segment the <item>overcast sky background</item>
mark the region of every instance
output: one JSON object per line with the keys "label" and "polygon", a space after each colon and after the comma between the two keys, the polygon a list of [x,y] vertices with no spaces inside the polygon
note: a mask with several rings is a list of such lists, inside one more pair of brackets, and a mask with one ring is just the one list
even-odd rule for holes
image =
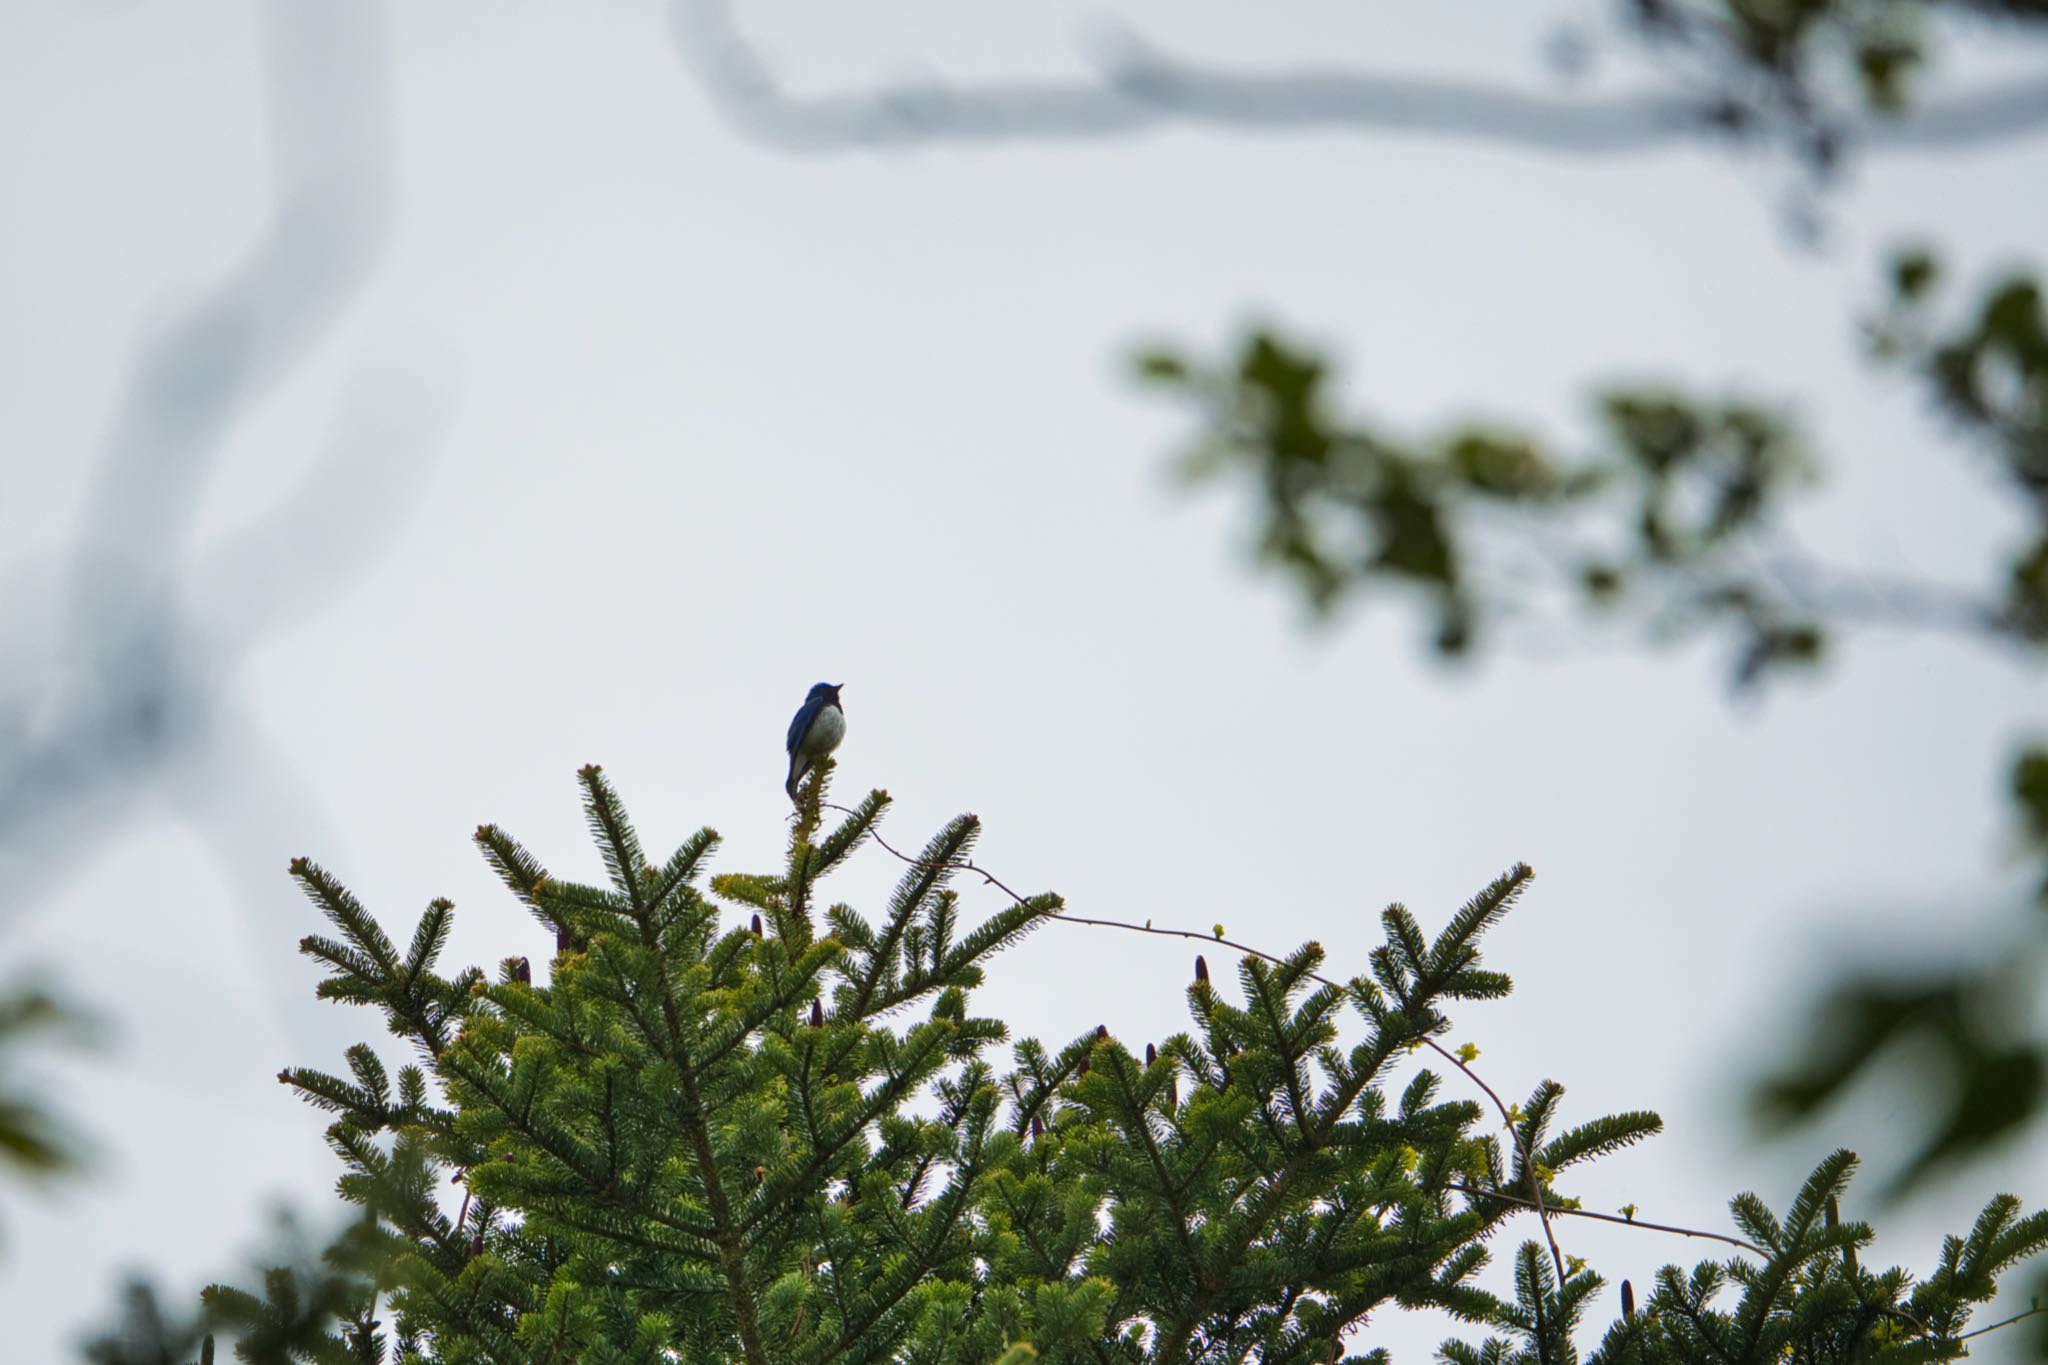
{"label": "overcast sky background", "polygon": [[[268,267],[335,310],[253,338],[249,363],[273,369],[198,463],[187,519],[106,453],[150,451],[115,421],[139,353],[259,250],[280,185],[334,168],[276,156],[263,12],[255,4],[16,3],[0,18],[0,673],[46,729],[99,691],[68,611],[83,527],[122,541],[176,530],[167,595],[179,757],[64,788],[7,850],[0,966],[46,968],[111,1021],[113,1045],[52,1086],[100,1147],[95,1178],[44,1196],[0,1196],[0,1315],[21,1361],[60,1360],[133,1265],[182,1290],[237,1268],[274,1202],[324,1209],[337,1170],[314,1113],[273,1080],[382,1027],[315,1001],[296,939],[320,925],[284,875],[291,855],[314,855],[401,935],[436,894],[459,903],[450,963],[547,954],[549,942],[488,874],[468,835],[499,821],[561,874],[599,876],[578,810],[574,768],[603,762],[654,848],[714,824],[721,870],[773,867],[787,835],[781,733],[810,682],[846,682],[839,795],[886,786],[891,840],[916,842],[963,808],[987,821],[979,857],[1017,887],[1058,889],[1077,913],[1209,927],[1280,950],[1314,937],[1351,973],[1396,898],[1431,925],[1518,858],[1539,878],[1487,953],[1519,990],[1456,1023],[1504,1094],[1564,1081],[1568,1119],[1654,1107],[1668,1134],[1577,1181],[1589,1205],[1714,1228],[1746,1187],[1781,1207],[1814,1159],[1845,1142],[1882,1167],[1912,1130],[1883,1093],[1787,1144],[1759,1148],[1734,1119],[1738,1081],[1786,1048],[1801,988],[1830,974],[1844,939],[1874,954],[1939,951],[2019,924],[2002,780],[2013,743],[2048,724],[2039,671],[1967,643],[1908,633],[1852,637],[1820,680],[1733,705],[1712,648],[1646,653],[1625,635],[1562,651],[1530,638],[1455,673],[1426,661],[1418,619],[1387,606],[1314,630],[1286,591],[1246,570],[1244,514],[1220,491],[1186,497],[1166,472],[1186,423],[1126,378],[1131,347],[1164,336],[1211,352],[1267,316],[1335,345],[1355,410],[1416,433],[1476,414],[1583,437],[1594,384],[1642,375],[1796,402],[1831,465],[1798,530],[1816,550],[1885,571],[1980,582],[2004,528],[1996,499],[1898,381],[1868,372],[1853,339],[1885,249],[1907,235],[1940,242],[1972,282],[2048,243],[2048,142],[1863,162],[1829,204],[1836,231],[1818,254],[1788,244],[1782,167],[1709,149],[1572,161],[1418,135],[1252,135],[1184,127],[1126,139],[793,156],[736,135],[681,61],[665,6],[431,5],[387,16],[386,115],[304,140],[344,160],[389,137],[389,202],[320,201],[342,264],[284,254]],[[1160,3],[1114,13],[1181,51],[1244,63],[1313,60],[1547,87],[1545,36],[1600,6]],[[1090,6],[926,3],[759,6],[747,22],[799,87],[842,88],[905,72],[1080,74]],[[1055,925],[997,962],[978,1006],[1054,1043],[1103,1023],[1136,1046],[1184,1027],[1189,947]],[[1944,1185],[1900,1216],[1880,1251],[1922,1268],[1995,1188],[2048,1203],[2048,1165],[2032,1150]],[[1559,1240],[1615,1281],[1709,1253],[1703,1244],[1560,1224]],[[297,32],[302,74],[362,69],[328,53],[374,7],[326,4]],[[1393,1316],[1369,1337],[1425,1359],[1444,1324]],[[897,870],[872,849],[835,893],[870,905]],[[1988,44],[1943,68],[1951,87],[2012,58]]]}

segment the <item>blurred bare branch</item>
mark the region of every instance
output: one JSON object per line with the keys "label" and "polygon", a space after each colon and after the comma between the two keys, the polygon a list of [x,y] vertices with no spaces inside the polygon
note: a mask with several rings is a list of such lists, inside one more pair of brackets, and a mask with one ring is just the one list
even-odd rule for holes
{"label": "blurred bare branch", "polygon": [[[844,93],[800,97],[783,88],[770,61],[746,35],[729,0],[673,0],[672,15],[680,46],[720,115],[749,138],[790,151],[812,153],[944,143],[1110,138],[1187,123],[1270,133],[1326,129],[1453,138],[1554,155],[1603,156],[1664,151],[1708,136],[1747,142],[1794,130],[1803,153],[1812,155],[1814,128],[1787,129],[1790,112],[1767,101],[1734,102],[1716,82],[1686,79],[1659,93],[1600,97],[1555,97],[1476,82],[1307,65],[1267,70],[1221,68],[1179,58],[1127,32],[1103,47],[1095,79],[994,82],[955,86],[937,78]],[[1907,114],[1862,113],[1824,127],[1825,144],[1875,151],[1951,151],[2048,130],[2048,75],[1924,101]]]}
{"label": "blurred bare branch", "polygon": [[18,620],[0,633],[10,657],[0,657],[0,882],[10,887],[5,912],[18,912],[46,892],[152,797],[164,801],[220,851],[232,877],[241,878],[254,860],[280,870],[309,817],[284,760],[271,753],[232,692],[235,672],[253,649],[355,573],[393,525],[439,425],[441,402],[412,366],[382,362],[355,366],[324,449],[294,490],[259,521],[215,543],[194,543],[198,512],[237,423],[259,400],[303,372],[369,278],[387,236],[393,205],[384,5],[358,0],[277,0],[263,9],[275,191],[266,230],[246,258],[138,350],[111,421],[67,562],[53,571],[19,566],[0,611],[45,612],[40,649]]}

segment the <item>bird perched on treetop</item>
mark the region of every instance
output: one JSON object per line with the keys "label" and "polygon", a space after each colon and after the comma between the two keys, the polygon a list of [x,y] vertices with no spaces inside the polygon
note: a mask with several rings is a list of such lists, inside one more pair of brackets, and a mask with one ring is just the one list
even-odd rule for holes
{"label": "bird perched on treetop", "polygon": [[798,783],[818,759],[835,750],[845,736],[846,724],[839,697],[842,684],[834,685],[820,682],[811,688],[804,703],[791,722],[786,741],[789,763],[786,791],[794,802]]}

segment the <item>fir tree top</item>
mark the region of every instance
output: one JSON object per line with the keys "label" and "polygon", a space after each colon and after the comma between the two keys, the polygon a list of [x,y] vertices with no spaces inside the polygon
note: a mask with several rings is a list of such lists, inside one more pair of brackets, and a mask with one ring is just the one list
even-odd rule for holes
{"label": "fir tree top", "polygon": [[[1409,1055],[1427,1046],[1475,1081],[1469,1060],[1438,1042],[1458,1001],[1504,997],[1512,983],[1480,963],[1479,942],[1530,884],[1519,865],[1476,895],[1433,938],[1406,908],[1389,907],[1366,973],[1325,978],[1320,947],[1243,957],[1231,990],[1204,971],[1187,989],[1188,1030],[1137,1050],[1093,1025],[1060,1047],[1022,1039],[970,1007],[991,957],[1065,911],[1056,895],[1021,897],[969,927],[954,888],[979,829],[972,815],[950,821],[915,855],[879,912],[820,901],[819,885],[872,839],[890,801],[877,790],[825,827],[827,760],[804,784],[784,866],[776,875],[705,875],[718,836],[701,829],[654,865],[604,774],[579,774],[607,885],[560,880],[502,829],[477,830],[484,857],[560,945],[553,961],[438,973],[453,907],[431,902],[403,951],[332,875],[303,859],[291,871],[337,932],[301,943],[330,973],[322,997],[373,1007],[418,1054],[394,1075],[367,1043],[348,1050],[348,1075],[291,1067],[279,1078],[336,1118],[327,1132],[356,1221],[317,1263],[270,1271],[261,1294],[214,1286],[206,1304],[245,1360],[658,1363],[1017,1362],[1372,1362],[1371,1315],[1431,1305],[1474,1325],[1482,1340],[1445,1344],[1452,1363],[1573,1362],[1601,1277],[1559,1251],[1550,1225],[1576,1208],[1556,1179],[1660,1130],[1655,1114],[1627,1112],[1561,1128],[1562,1088],[1546,1080],[1501,1123]],[[1745,1256],[1663,1272],[1645,1304],[1608,1328],[1589,1358],[1599,1362],[1932,1361],[1962,1355],[1971,1306],[1988,1301],[2001,1271],[2048,1245],[2048,1218],[2001,1196],[1924,1280],[1859,1265],[1871,1231],[1835,1213],[1855,1159],[1839,1152],[1818,1169],[1782,1217],[1748,1194],[1732,1204]],[[1516,1250],[1511,1301],[1480,1286],[1493,1234],[1534,1211],[1547,1238]],[[98,1360],[140,1359],[104,1342]]]}

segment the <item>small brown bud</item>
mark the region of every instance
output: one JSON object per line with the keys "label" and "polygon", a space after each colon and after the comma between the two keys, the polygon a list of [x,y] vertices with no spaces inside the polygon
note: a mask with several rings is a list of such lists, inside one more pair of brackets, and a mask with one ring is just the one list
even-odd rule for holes
{"label": "small brown bud", "polygon": [[751,921],[751,934],[758,939],[763,938],[763,923],[759,914],[753,914]]}
{"label": "small brown bud", "polygon": [[1107,1041],[1110,1035],[1106,1025],[1098,1024],[1095,1037],[1099,1041]]}
{"label": "small brown bud", "polygon": [[279,1071],[276,1078],[280,1083],[289,1084],[291,1079],[288,1067]]}
{"label": "small brown bud", "polygon": [[557,955],[567,954],[574,950],[574,944],[573,939],[566,928],[558,928],[556,938],[556,951]]}
{"label": "small brown bud", "polygon": [[821,1028],[824,1021],[821,1002],[814,1000],[811,1007],[810,1022],[811,1028]]}
{"label": "small brown bud", "polygon": [[1626,1278],[1622,1283],[1620,1291],[1621,1297],[1622,1314],[1625,1320],[1633,1319],[1635,1312],[1635,1300],[1632,1285]]}
{"label": "small brown bud", "polygon": [[472,1238],[470,1245],[470,1257],[475,1258],[481,1256],[484,1251],[485,1244],[483,1235],[479,1233]]}
{"label": "small brown bud", "polygon": [[1042,1120],[1039,1115],[1034,1114],[1031,1119],[1030,1126],[1030,1131],[1033,1138],[1037,1139],[1043,1136],[1044,1129]]}
{"label": "small brown bud", "polygon": [[1084,1077],[1089,1074],[1090,1068],[1090,1062],[1087,1056],[1084,1055],[1078,1063],[1075,1073],[1077,1077]]}
{"label": "small brown bud", "polygon": [[1208,969],[1205,959],[1202,955],[1198,955],[1195,961],[1195,979],[1199,982],[1208,982],[1210,978]]}
{"label": "small brown bud", "polygon": [[1157,1051],[1155,1045],[1148,1042],[1145,1054],[1145,1062],[1148,1067],[1155,1063],[1157,1059]]}
{"label": "small brown bud", "polygon": [[512,971],[512,979],[522,984],[532,984],[532,974],[529,960],[523,956],[514,960]]}

